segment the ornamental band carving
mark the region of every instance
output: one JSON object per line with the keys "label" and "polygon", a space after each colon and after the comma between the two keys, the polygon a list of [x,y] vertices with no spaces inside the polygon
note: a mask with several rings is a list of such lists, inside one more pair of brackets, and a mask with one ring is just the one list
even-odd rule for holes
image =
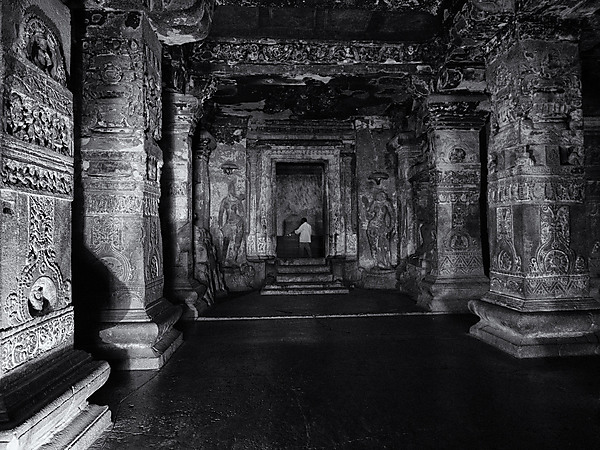
{"label": "ornamental band carving", "polygon": [[525,180],[502,180],[489,182],[488,196],[490,204],[494,205],[529,202],[552,201],[582,203],[584,199],[585,188],[585,184],[583,180],[570,180],[566,179],[556,180],[546,180],[542,179],[536,180],[529,179]]}
{"label": "ornamental band carving", "polygon": [[73,178],[71,174],[58,172],[11,160],[5,159],[0,172],[0,178],[5,186],[37,192],[55,194],[68,196],[72,195],[73,189]]}
{"label": "ornamental band carving", "polygon": [[54,314],[33,326],[24,326],[14,329],[0,332],[0,342],[1,362],[2,372],[5,373],[27,362],[52,349],[71,342],[74,334],[74,321],[72,308],[69,308],[65,314],[62,310],[59,314]]}
{"label": "ornamental band carving", "polygon": [[426,60],[435,52],[432,44],[378,44],[357,42],[346,44],[330,42],[284,41],[274,42],[270,41],[238,42],[207,41],[197,45],[194,49],[193,58],[199,62],[222,63],[231,64],[235,63],[252,64],[362,64],[370,63],[385,64],[394,64],[413,63]]}

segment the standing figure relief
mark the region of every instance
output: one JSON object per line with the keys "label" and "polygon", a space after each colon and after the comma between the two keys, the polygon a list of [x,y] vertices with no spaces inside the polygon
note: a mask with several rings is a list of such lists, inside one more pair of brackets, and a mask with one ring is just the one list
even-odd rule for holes
{"label": "standing figure relief", "polygon": [[367,211],[367,217],[368,223],[366,232],[372,256],[375,260],[377,268],[388,269],[392,268],[391,244],[395,223],[395,211],[392,203],[387,194],[383,191],[379,191],[370,203],[367,198],[363,198],[363,202]]}
{"label": "standing figure relief", "polygon": [[245,225],[245,209],[243,203],[244,195],[237,195],[236,191],[235,182],[231,182],[228,186],[228,195],[221,201],[218,218],[219,227],[222,234],[222,251],[221,260],[226,263],[235,264],[238,258],[244,235]]}

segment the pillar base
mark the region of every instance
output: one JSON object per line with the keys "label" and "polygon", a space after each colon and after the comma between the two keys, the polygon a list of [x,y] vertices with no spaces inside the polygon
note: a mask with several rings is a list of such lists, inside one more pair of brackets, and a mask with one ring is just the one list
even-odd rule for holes
{"label": "pillar base", "polygon": [[182,308],[172,304],[165,299],[161,299],[144,310],[108,310],[103,313],[95,347],[99,356],[108,361],[114,370],[156,370],[161,368],[183,341],[182,333],[172,327],[180,319],[182,312]]}
{"label": "pillar base", "polygon": [[89,447],[111,424],[109,407],[88,404],[87,399],[105,383],[110,373],[110,367],[105,361],[93,361],[88,353],[70,349],[55,356],[44,359],[33,368],[24,368],[28,373],[5,383],[1,394],[2,412],[3,419],[0,423],[0,449],[22,450],[67,448],[72,449],[84,449]]}
{"label": "pillar base", "polygon": [[426,278],[421,284],[419,293],[417,297],[417,305],[429,311],[436,312],[459,313],[469,313],[469,301],[481,298],[489,289],[489,281],[487,277],[482,276],[480,277],[456,278]]}
{"label": "pillar base", "polygon": [[203,285],[195,280],[191,282],[192,289],[189,296],[185,299],[183,307],[184,307],[181,320],[188,321],[193,321],[198,319],[208,308],[208,304],[203,299],[204,296],[207,290],[207,286]]}
{"label": "pillar base", "polygon": [[362,287],[366,289],[395,289],[397,286],[397,278],[395,269],[389,269],[373,268],[364,272],[362,282]]}
{"label": "pillar base", "polygon": [[469,309],[480,318],[479,322],[470,328],[470,334],[479,339],[517,358],[527,358],[592,355],[600,354],[600,303],[598,309],[579,311],[556,311],[522,312],[487,302],[485,295],[483,300],[472,300],[469,304]]}

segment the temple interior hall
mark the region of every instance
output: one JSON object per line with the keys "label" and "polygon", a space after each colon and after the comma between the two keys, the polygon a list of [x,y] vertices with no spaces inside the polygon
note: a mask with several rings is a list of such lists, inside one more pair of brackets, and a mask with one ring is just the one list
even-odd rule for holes
{"label": "temple interior hall", "polygon": [[0,449],[420,449],[597,448],[600,442],[600,0],[0,0]]}

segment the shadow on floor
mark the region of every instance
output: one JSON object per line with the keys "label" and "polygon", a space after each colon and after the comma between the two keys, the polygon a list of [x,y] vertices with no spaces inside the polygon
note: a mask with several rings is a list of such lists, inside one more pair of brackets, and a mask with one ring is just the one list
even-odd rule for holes
{"label": "shadow on floor", "polygon": [[[115,425],[91,449],[512,449],[583,449],[600,447],[600,359],[594,357],[536,360],[516,360],[469,336],[468,329],[478,318],[468,315],[400,315],[391,317],[368,317],[211,321],[185,324],[185,342],[160,372],[114,373],[106,385],[90,399],[93,403],[110,405]],[[217,305],[212,314],[245,314],[258,311],[261,297],[236,298]],[[361,297],[371,312],[377,310],[376,303],[386,311],[394,306],[391,296],[355,291],[357,305]],[[264,298],[269,310],[297,310],[299,298]],[[324,298],[324,310],[349,307]],[[306,299],[303,308],[315,309],[316,299]]]}

